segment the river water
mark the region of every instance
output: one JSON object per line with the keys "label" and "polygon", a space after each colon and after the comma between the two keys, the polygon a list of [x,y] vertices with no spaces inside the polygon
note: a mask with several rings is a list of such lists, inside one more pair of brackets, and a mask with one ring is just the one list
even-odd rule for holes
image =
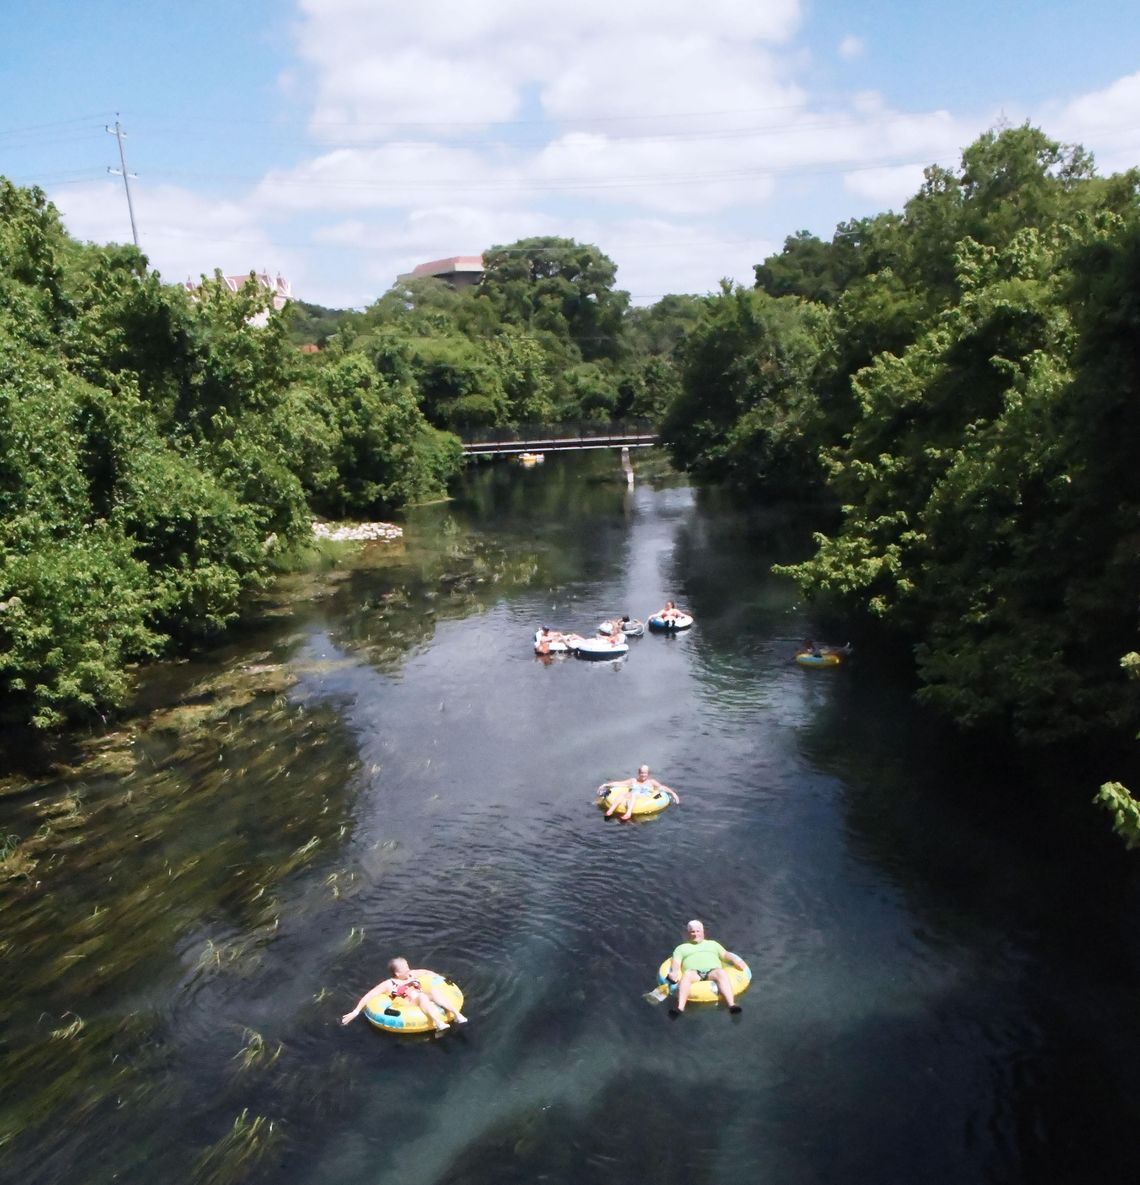
{"label": "river water", "polygon": [[[8,1180],[27,1182],[256,1182],[327,1185],[537,1182],[1036,1183],[1137,1180],[1140,1060],[1136,870],[1103,825],[1062,825],[1002,757],[966,751],[929,723],[866,652],[840,670],[802,670],[789,661],[799,639],[821,628],[769,566],[805,544],[786,522],[750,518],[669,479],[624,488],[613,456],[599,454],[473,470],[454,501],[409,512],[403,545],[380,545],[268,607],[261,623],[209,658],[148,672],[120,765],[93,766],[0,802],[0,831],[26,839],[24,873],[1,882],[0,1156]],[[470,1024],[437,1037],[399,1038],[337,1021],[396,953],[445,973],[464,987]],[[694,1005],[679,1021],[643,997],[692,916],[750,963],[755,976],[741,1015]],[[588,631],[614,612],[644,617],[669,597],[693,609],[698,624],[688,635],[637,639],[622,662],[535,659],[530,638],[540,623]],[[640,824],[603,819],[591,789],[644,763],[681,794],[682,804]]]}

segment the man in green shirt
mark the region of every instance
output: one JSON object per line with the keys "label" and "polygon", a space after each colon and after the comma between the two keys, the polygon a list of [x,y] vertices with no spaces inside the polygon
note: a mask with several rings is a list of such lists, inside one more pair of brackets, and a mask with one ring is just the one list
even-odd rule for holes
{"label": "man in green shirt", "polygon": [[733,989],[721,962],[727,962],[742,970],[747,969],[744,961],[714,940],[706,939],[702,922],[694,919],[686,924],[688,940],[675,948],[668,974],[669,980],[678,984],[677,1003],[670,1011],[671,1015],[678,1016],[683,1013],[693,984],[700,980],[707,980],[716,984],[720,995],[725,1001],[731,1013],[739,1013],[743,1009],[735,1001]]}

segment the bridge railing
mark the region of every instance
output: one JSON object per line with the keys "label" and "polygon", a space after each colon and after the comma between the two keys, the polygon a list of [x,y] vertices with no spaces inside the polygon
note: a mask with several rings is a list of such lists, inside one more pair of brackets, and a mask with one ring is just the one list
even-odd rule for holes
{"label": "bridge railing", "polygon": [[465,445],[507,442],[527,443],[568,439],[605,439],[656,435],[657,428],[651,421],[643,419],[627,419],[613,422],[588,421],[554,424],[522,424],[512,427],[508,426],[468,430],[460,434]]}

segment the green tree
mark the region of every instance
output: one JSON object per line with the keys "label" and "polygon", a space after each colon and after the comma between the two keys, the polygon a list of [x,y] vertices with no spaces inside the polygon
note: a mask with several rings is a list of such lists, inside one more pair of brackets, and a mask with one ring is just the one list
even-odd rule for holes
{"label": "green tree", "polygon": [[827,336],[828,313],[824,308],[792,297],[772,298],[764,292],[726,286],[720,295],[708,300],[703,318],[687,337],[681,349],[681,392],[666,413],[661,432],[677,463],[697,474],[750,492],[760,487],[783,493],[797,493],[818,484],[816,451],[822,416],[812,380]]}
{"label": "green tree", "polygon": [[441,492],[444,482],[461,464],[461,446],[455,437],[433,430],[423,417],[411,386],[385,380],[363,355],[349,355],[321,371],[319,379],[332,430],[334,485],[313,493],[320,508],[337,515],[378,512]]}
{"label": "green tree", "polygon": [[534,333],[544,332],[571,345],[581,360],[618,359],[622,350],[622,320],[628,305],[628,294],[614,288],[616,265],[596,247],[557,237],[540,237],[521,240],[507,246],[494,246],[484,254],[485,275],[479,289],[479,297],[491,303],[502,321]]}
{"label": "green tree", "polygon": [[[275,544],[308,541],[311,504],[357,513],[396,507],[407,500],[437,493],[461,462],[458,441],[426,424],[409,379],[384,377],[370,358],[349,353],[340,338],[367,340],[370,328],[349,321],[317,360],[305,364],[288,339],[286,314],[268,316],[268,296],[253,279],[235,295],[217,275],[190,294],[181,286],[163,285],[134,247],[84,245],[69,239],[40,190],[20,190],[0,178],[0,642],[0,719],[50,728],[117,707],[129,692],[128,664],[221,631],[241,613],[244,594],[269,578]],[[385,358],[412,371],[413,353],[395,346]],[[474,300],[467,299],[465,316],[477,327]]]}

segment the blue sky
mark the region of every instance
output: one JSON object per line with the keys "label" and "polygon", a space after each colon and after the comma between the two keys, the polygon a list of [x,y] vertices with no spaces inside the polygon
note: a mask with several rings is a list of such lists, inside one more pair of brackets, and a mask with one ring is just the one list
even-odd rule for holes
{"label": "blue sky", "polygon": [[339,307],[368,305],[414,264],[540,233],[597,243],[619,265],[618,282],[641,304],[672,292],[712,292],[723,276],[750,284],[753,266],[801,227],[828,237],[839,220],[902,206],[930,162],[954,166],[963,147],[994,123],[1032,121],[1057,139],[1085,144],[1105,174],[1140,164],[1140,23],[1133,4],[962,0],[954,5],[824,0],[418,0],[257,0],[183,3],[37,0],[9,19],[0,51],[0,174],[46,189],[74,235],[96,241],[130,241],[122,182],[106,173],[118,152],[104,125],[122,120],[142,248],[166,280],[260,268],[289,277],[297,297]]}

